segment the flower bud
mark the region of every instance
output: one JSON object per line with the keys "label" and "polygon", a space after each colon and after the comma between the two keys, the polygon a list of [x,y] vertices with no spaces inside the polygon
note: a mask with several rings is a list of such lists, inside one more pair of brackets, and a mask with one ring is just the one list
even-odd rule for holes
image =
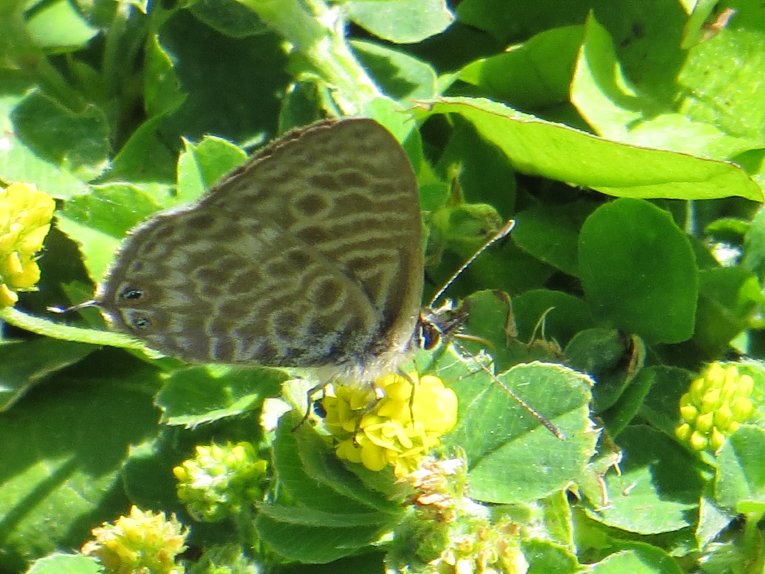
{"label": "flower bud", "polygon": [[259,458],[252,444],[247,442],[241,442],[236,444],[196,446],[196,457],[185,461],[172,470],[178,482],[177,491],[179,498],[187,507],[191,515],[202,521],[213,522],[232,516],[251,506],[262,498],[268,462]]}
{"label": "flower bud", "polygon": [[754,388],[754,381],[752,377],[741,370],[737,364],[716,362],[709,365],[691,384],[688,392],[681,397],[679,407],[681,421],[675,430],[676,437],[687,443],[694,450],[699,451],[709,449],[715,452],[721,448],[727,436],[733,433],[742,422],[746,422],[753,415],[754,407],[750,398]]}

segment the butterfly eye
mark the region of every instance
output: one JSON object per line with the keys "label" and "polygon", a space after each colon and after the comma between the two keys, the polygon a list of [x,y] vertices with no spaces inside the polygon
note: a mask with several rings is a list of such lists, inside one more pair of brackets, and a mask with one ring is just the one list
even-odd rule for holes
{"label": "butterfly eye", "polygon": [[120,299],[125,300],[139,300],[144,297],[144,293],[142,290],[131,287],[127,287],[120,294]]}
{"label": "butterfly eye", "polygon": [[441,331],[436,324],[426,319],[421,318],[418,328],[418,333],[417,335],[419,348],[426,350],[432,349],[438,345],[441,339]]}

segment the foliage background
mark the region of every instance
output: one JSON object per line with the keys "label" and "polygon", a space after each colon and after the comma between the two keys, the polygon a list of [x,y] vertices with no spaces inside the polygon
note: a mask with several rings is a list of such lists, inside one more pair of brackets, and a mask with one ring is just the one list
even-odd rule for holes
{"label": "foliage background", "polygon": [[[523,525],[520,540],[533,572],[572,572],[584,563],[601,572],[761,571],[764,436],[758,426],[746,427],[720,460],[694,455],[674,439],[678,400],[704,362],[747,356],[759,390],[762,353],[763,193],[765,14],[758,2],[471,0],[445,5],[440,0],[268,1],[263,0],[162,2],[96,0],[6,1],[0,4],[0,180],[31,182],[60,200],[55,229],[46,241],[40,290],[24,295],[15,313],[7,313],[0,353],[0,484],[0,572],[18,572],[41,555],[78,549],[93,527],[126,511],[130,504],[177,513],[188,524],[194,523],[177,501],[170,470],[204,441],[251,440],[272,456],[279,490],[259,511],[256,533],[270,550],[257,558],[275,571],[375,572],[416,562],[400,545],[378,543],[404,523],[406,511],[391,501],[393,482],[340,464],[312,430],[294,434],[260,425],[265,397],[277,397],[286,374],[268,369],[237,370],[182,365],[175,360],[94,344],[51,323],[46,307],[87,300],[128,229],[158,209],[190,202],[256,147],[282,132],[326,115],[371,115],[402,140],[417,173],[428,236],[427,290],[431,290],[509,216],[518,222],[510,240],[480,257],[448,294],[471,302],[470,332],[490,340],[502,379],[570,436],[562,445],[521,412],[485,375],[445,354],[418,356],[418,363],[452,382],[460,400],[460,421],[446,445],[466,452],[470,497]],[[231,541],[231,527],[195,524],[190,544],[198,551]],[[590,388],[574,370],[594,379],[592,409],[609,440],[587,431]],[[104,328],[95,312],[64,320],[81,327]],[[605,471],[622,450],[621,475]],[[286,388],[287,402],[300,408],[300,392]],[[91,334],[94,343],[111,343],[107,335]]]}

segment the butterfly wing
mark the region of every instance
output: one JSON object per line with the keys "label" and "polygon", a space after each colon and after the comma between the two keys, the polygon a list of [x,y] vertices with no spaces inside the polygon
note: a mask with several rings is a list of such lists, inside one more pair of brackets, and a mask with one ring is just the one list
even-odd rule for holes
{"label": "butterfly wing", "polygon": [[354,119],[320,123],[282,138],[223,179],[197,205],[161,214],[139,227],[128,237],[96,299],[115,328],[134,334],[156,350],[194,361],[239,362],[298,366],[363,364],[389,351],[399,352],[410,344],[422,293],[422,254],[420,244],[420,220],[414,176],[402,148],[388,132],[373,120]]}
{"label": "butterfly wing", "polygon": [[309,366],[330,362],[342,350],[363,341],[363,334],[372,332],[376,316],[367,299],[356,285],[327,265],[323,257],[271,224],[245,224],[234,214],[222,214],[193,208],[161,214],[133,231],[119,255],[117,264],[97,296],[100,306],[116,329],[131,333],[159,351],[194,362],[257,363],[273,365]]}

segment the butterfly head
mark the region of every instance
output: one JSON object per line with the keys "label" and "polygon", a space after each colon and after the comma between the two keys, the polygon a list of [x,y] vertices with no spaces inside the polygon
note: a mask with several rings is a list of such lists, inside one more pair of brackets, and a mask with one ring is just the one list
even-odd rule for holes
{"label": "butterfly head", "polygon": [[415,333],[415,340],[418,348],[429,350],[439,345],[442,340],[449,340],[466,322],[469,312],[466,306],[462,304],[456,305],[448,300],[443,306],[433,309],[428,307],[421,309]]}
{"label": "butterfly head", "polygon": [[142,303],[147,299],[147,295],[144,289],[131,286],[126,286],[115,296],[113,301],[106,301],[100,302],[100,306],[113,325],[118,320],[114,317],[119,313],[119,320],[121,325],[124,325],[123,330],[135,333],[139,333],[149,331],[153,324],[152,320],[149,315],[140,309]]}

